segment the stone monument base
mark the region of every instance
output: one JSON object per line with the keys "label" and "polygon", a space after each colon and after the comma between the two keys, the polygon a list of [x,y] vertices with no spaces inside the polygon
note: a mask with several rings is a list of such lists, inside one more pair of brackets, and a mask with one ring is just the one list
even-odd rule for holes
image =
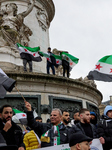
{"label": "stone monument base", "polygon": [[[98,107],[100,104],[102,99],[102,95],[101,92],[87,83],[80,79],[70,79],[63,77],[38,73],[29,73],[19,72],[21,73],[15,72],[11,72],[7,71],[6,73],[9,77],[14,79],[17,81],[16,86],[20,92],[25,98],[28,101],[32,104],[33,108],[37,110],[38,115],[42,117],[44,121],[44,122],[50,117],[50,113],[53,107],[54,108],[67,109],[70,113],[72,118],[73,116],[74,111],[78,110],[82,108],[87,108],[91,111],[95,111],[98,115],[99,113]],[[7,94],[5,98],[0,100],[0,104],[10,103],[13,107],[23,111],[23,110],[26,111],[24,105],[24,101],[20,94],[17,91],[15,87],[12,92]]]}

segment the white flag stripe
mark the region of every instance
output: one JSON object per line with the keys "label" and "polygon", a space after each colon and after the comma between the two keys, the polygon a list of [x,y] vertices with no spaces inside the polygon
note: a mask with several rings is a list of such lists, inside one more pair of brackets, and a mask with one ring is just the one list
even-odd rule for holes
{"label": "white flag stripe", "polygon": [[26,113],[16,113],[17,118],[19,119],[26,118],[27,117]]}
{"label": "white flag stripe", "polygon": [[108,74],[108,75],[112,75],[111,68],[112,70],[112,65],[100,62],[99,61],[96,65],[99,65],[99,63],[102,68],[98,69],[100,70],[96,69],[96,66],[95,67],[93,70],[95,70],[101,73]]}
{"label": "white flag stripe", "polygon": [[[18,48],[20,53],[28,53],[34,56],[34,57],[38,57],[41,56],[37,53],[39,52],[30,52],[30,51],[26,49],[28,51],[24,51],[26,50],[22,47],[20,47]],[[36,55],[33,55],[34,54]]]}

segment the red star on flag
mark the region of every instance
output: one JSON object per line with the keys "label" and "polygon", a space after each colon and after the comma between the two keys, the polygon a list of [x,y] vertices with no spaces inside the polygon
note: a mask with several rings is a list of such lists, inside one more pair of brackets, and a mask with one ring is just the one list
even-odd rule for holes
{"label": "red star on flag", "polygon": [[74,63],[70,62],[70,66],[74,65],[72,64]]}
{"label": "red star on flag", "polygon": [[25,117],[27,115],[23,114],[22,113],[22,117]]}
{"label": "red star on flag", "polygon": [[57,60],[56,62],[58,65],[59,61],[59,60]]}
{"label": "red star on flag", "polygon": [[110,67],[110,73],[112,73],[112,69]]}
{"label": "red star on flag", "polygon": [[68,57],[65,59],[68,60]]}
{"label": "red star on flag", "polygon": [[35,56],[35,53],[32,55]]}
{"label": "red star on flag", "polygon": [[99,69],[102,68],[102,65],[101,67],[99,63],[98,66],[97,64],[95,69],[101,70]]}
{"label": "red star on flag", "polygon": [[27,49],[23,49],[26,51],[27,53]]}

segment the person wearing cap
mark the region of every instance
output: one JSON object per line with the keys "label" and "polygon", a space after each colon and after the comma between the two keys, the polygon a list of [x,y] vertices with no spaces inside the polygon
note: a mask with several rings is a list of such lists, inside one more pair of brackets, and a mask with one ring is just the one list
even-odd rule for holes
{"label": "person wearing cap", "polygon": [[79,133],[74,133],[76,134],[72,134],[70,137],[69,143],[70,149],[71,150],[90,150],[90,143],[92,140],[93,139],[83,134]]}
{"label": "person wearing cap", "polygon": [[18,148],[18,150],[25,150],[25,146],[23,142],[23,136],[21,128],[12,121],[13,112],[12,107],[8,104],[4,105],[0,108],[0,132],[4,138],[8,146],[11,145],[16,145]]}
{"label": "person wearing cap", "polygon": [[103,137],[104,138],[103,149],[104,150],[108,150],[112,149],[112,106],[111,105],[107,105],[104,110],[104,115],[102,116],[104,116],[100,122],[99,121],[97,129],[98,137]]}
{"label": "person wearing cap", "polygon": [[51,49],[49,46],[48,49],[47,53],[50,57],[50,60],[48,57],[47,62],[47,74],[51,74],[50,73],[49,71],[51,67],[53,75],[55,75],[54,63],[55,64],[57,63],[53,61],[55,61],[55,60],[53,56],[53,52],[52,54]]}

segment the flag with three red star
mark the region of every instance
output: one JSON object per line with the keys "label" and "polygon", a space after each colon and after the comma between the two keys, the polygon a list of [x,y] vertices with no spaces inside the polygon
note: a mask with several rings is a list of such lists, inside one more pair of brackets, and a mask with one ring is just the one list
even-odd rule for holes
{"label": "flag with three red star", "polygon": [[91,71],[89,72],[88,76],[87,76],[89,80],[95,80],[108,82],[112,82],[112,55],[107,55],[109,56],[105,56],[99,60],[95,66],[95,68]]}
{"label": "flag with three red star", "polygon": [[30,60],[38,62],[41,62],[42,60],[41,56],[39,55],[40,47],[35,47],[33,48],[24,46],[18,43],[16,43],[16,46],[19,51],[20,55],[20,57],[22,53],[27,54],[23,56],[26,58],[24,59],[29,60],[29,56],[30,58]]}

